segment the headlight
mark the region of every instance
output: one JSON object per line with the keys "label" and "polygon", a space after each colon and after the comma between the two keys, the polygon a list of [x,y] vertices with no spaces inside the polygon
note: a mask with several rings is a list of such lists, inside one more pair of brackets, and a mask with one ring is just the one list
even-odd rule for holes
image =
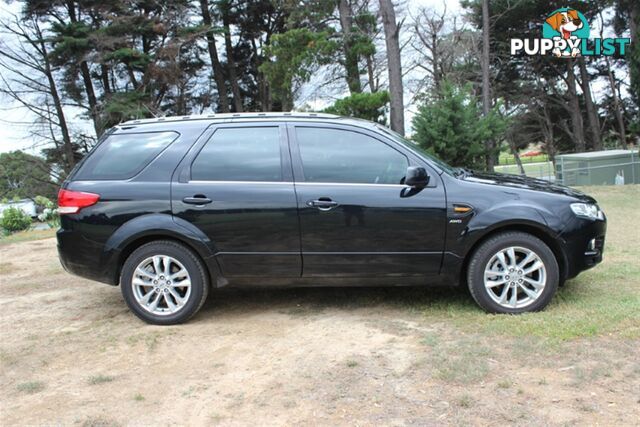
{"label": "headlight", "polygon": [[603,220],[604,218],[604,214],[596,204],[576,203],[570,204],[570,206],[575,215],[592,219],[596,219]]}

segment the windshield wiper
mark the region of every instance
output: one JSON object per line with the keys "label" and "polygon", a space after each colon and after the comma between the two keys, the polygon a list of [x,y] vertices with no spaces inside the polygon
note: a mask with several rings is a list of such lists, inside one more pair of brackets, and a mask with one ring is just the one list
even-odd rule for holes
{"label": "windshield wiper", "polygon": [[456,178],[461,177],[463,178],[471,175],[473,173],[468,169],[460,167],[454,169],[454,175]]}

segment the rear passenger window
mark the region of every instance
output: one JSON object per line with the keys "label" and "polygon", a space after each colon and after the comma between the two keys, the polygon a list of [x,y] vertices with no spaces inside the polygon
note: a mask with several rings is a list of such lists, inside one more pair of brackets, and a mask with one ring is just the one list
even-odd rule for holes
{"label": "rear passenger window", "polygon": [[246,128],[224,128],[218,129],[193,161],[191,169],[191,179],[198,181],[282,181],[282,173],[280,151],[280,136],[278,127],[250,127]]}
{"label": "rear passenger window", "polygon": [[404,181],[409,160],[402,154],[379,140],[357,132],[336,129],[305,127],[296,127],[296,134],[302,162],[305,182],[332,183],[400,184]]}
{"label": "rear passenger window", "polygon": [[116,180],[132,178],[141,171],[162,151],[167,147],[180,135],[175,132],[169,131],[165,132],[131,133],[110,135],[103,141],[85,161],[76,175],[76,179],[83,180]]}

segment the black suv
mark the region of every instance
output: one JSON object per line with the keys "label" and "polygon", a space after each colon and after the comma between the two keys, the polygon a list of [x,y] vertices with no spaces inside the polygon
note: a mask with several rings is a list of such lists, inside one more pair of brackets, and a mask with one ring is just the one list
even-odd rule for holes
{"label": "black suv", "polygon": [[57,234],[60,260],[69,273],[120,287],[127,304],[136,315],[149,323],[172,324],[190,319],[204,303],[210,287],[237,286],[468,285],[475,302],[491,313],[517,313],[540,310],[549,303],[561,282],[602,261],[606,220],[593,198],[572,189],[525,177],[473,172],[448,166],[389,129],[371,122],[323,114],[255,113],[128,121],[110,130],[69,176],[59,193],[61,228]]}

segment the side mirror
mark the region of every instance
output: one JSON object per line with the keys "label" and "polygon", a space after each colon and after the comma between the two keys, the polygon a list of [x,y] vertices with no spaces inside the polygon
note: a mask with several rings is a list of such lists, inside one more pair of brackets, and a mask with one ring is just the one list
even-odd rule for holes
{"label": "side mirror", "polygon": [[422,188],[427,186],[430,178],[426,171],[424,167],[408,166],[407,170],[404,184],[416,188]]}

